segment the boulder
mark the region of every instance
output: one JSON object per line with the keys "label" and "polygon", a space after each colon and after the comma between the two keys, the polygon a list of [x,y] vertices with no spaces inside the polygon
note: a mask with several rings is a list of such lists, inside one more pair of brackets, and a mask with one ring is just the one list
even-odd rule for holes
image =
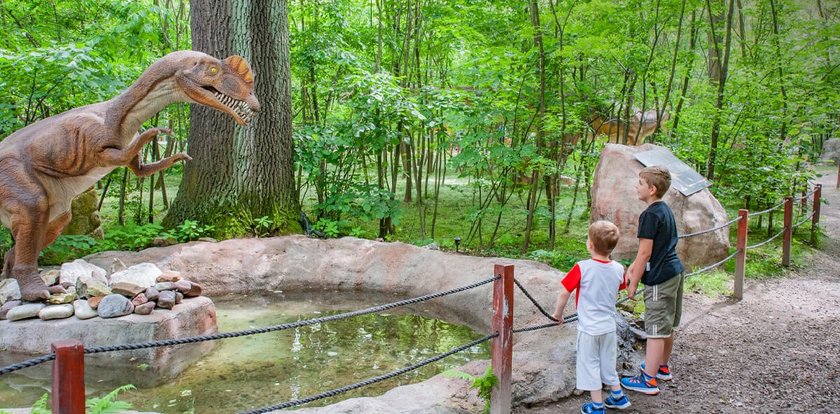
{"label": "boulder", "polygon": [[112,274],[109,281],[111,286],[119,282],[129,282],[144,288],[155,285],[156,279],[162,272],[158,267],[150,263],[141,263],[129,267],[122,271]]}
{"label": "boulder", "polygon": [[[594,174],[593,185],[591,191],[592,196],[591,221],[602,220],[609,220],[618,226],[621,232],[621,238],[612,255],[614,259],[634,259],[638,249],[637,229],[639,216],[648,205],[638,199],[636,191],[639,173],[644,166],[634,158],[634,154],[655,149],[668,150],[652,144],[632,147],[616,144],[607,144],[602,153]],[[729,220],[725,210],[707,188],[686,197],[672,186],[663,199],[674,212],[679,234],[687,234],[716,227]],[[689,271],[691,266],[703,266],[720,260],[729,254],[729,227],[717,231],[680,240],[677,246],[677,253]]]}
{"label": "boulder", "polygon": [[61,273],[59,279],[59,283],[69,283],[75,286],[80,278],[82,283],[86,283],[91,280],[95,280],[103,283],[107,283],[106,272],[103,268],[89,263],[82,259],[77,259],[72,262],[62,264],[61,269]]}
{"label": "boulder", "polygon": [[113,318],[127,315],[133,313],[134,309],[134,306],[127,297],[117,294],[112,294],[103,298],[97,308],[98,313],[101,318]]}
{"label": "boulder", "polygon": [[832,160],[836,165],[840,164],[840,138],[832,138],[825,141],[823,145],[822,160]]}

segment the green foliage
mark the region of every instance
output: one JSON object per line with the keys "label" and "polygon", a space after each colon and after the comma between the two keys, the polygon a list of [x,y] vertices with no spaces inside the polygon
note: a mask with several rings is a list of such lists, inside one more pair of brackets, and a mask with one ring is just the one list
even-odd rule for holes
{"label": "green foliage", "polygon": [[41,263],[49,265],[57,265],[77,258],[86,255],[95,250],[98,241],[92,237],[84,235],[60,235],[53,243],[41,252]]}
{"label": "green foliage", "polygon": [[122,401],[117,400],[118,394],[127,391],[135,389],[134,385],[128,384],[119,387],[116,389],[110,392],[105,396],[100,398],[91,398],[86,401],[86,406],[89,413],[94,414],[116,414],[124,411],[133,408],[132,404]]}
{"label": "green foliage", "polygon": [[470,382],[471,387],[476,389],[478,393],[478,396],[484,400],[485,404],[484,408],[482,412],[486,414],[490,412],[490,408],[491,393],[494,386],[498,383],[498,379],[493,372],[492,367],[489,364],[484,374],[480,376],[476,376],[454,369],[443,372],[442,375],[449,377],[460,378]]}
{"label": "green foliage", "polygon": [[190,220],[186,220],[175,228],[167,233],[176,238],[180,242],[186,242],[196,240],[202,237],[209,236],[215,231],[215,227],[211,225],[203,225],[196,221]]}
{"label": "green foliage", "polygon": [[693,276],[686,279],[684,289],[690,291],[705,294],[706,296],[713,297],[720,295],[730,295],[732,292],[729,286],[732,278],[728,273],[721,271],[713,271]]}
{"label": "green foliage", "polygon": [[316,230],[323,232],[326,237],[331,238],[335,238],[339,236],[340,232],[340,222],[323,218],[317,221],[313,227]]}

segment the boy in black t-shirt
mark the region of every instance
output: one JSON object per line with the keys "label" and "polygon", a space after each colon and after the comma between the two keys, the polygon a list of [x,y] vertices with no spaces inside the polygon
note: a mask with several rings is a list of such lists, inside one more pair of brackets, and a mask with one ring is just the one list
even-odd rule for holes
{"label": "boy in black t-shirt", "polygon": [[627,271],[629,280],[628,295],[632,299],[640,281],[645,284],[644,299],[645,303],[646,357],[639,376],[621,378],[621,385],[626,389],[653,395],[659,394],[657,379],[668,380],[672,378],[668,364],[673,347],[674,333],[681,320],[683,288],[683,266],[675,251],[678,239],[677,230],[673,212],[662,199],[670,187],[671,181],[670,173],[665,167],[651,166],[640,171],[637,192],[640,200],[648,203],[647,209],[640,214],[638,232],[640,244],[636,258]]}

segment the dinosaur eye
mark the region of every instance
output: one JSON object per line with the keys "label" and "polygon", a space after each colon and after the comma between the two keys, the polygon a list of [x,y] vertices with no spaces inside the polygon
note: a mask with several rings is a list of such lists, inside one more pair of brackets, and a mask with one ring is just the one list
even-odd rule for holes
{"label": "dinosaur eye", "polygon": [[214,75],[218,73],[219,70],[218,67],[214,67],[216,66],[212,67],[209,70],[210,75]]}

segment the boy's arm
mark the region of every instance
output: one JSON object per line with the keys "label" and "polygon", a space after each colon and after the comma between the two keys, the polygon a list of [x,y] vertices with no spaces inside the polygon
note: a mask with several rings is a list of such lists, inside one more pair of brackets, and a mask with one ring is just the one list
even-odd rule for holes
{"label": "boy's arm", "polygon": [[652,254],[653,241],[652,239],[640,238],[640,243],[636,258],[627,271],[629,285],[627,286],[628,297],[633,300],[639,282],[643,276],[645,268]]}
{"label": "boy's arm", "polygon": [[569,298],[572,294],[565,287],[561,285],[561,290],[559,294],[555,310],[553,316],[556,319],[561,323],[563,322],[563,312],[567,304]]}

